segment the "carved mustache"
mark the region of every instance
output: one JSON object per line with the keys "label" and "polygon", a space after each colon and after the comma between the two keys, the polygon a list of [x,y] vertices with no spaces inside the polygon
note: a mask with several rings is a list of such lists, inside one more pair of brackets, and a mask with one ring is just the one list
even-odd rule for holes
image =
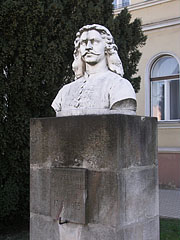
{"label": "carved mustache", "polygon": [[91,51],[87,51],[83,53],[82,57],[83,57],[88,54],[99,55],[101,54]]}

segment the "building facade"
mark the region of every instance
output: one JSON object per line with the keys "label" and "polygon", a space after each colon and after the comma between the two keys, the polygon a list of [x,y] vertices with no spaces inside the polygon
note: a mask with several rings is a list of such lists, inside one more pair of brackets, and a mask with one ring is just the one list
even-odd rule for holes
{"label": "building facade", "polygon": [[170,188],[180,188],[180,0],[116,0],[114,3],[114,15],[118,14],[125,5],[132,15],[132,20],[139,17],[142,21],[142,27],[144,32],[147,37],[146,45],[140,49],[142,56],[139,65],[139,73],[137,74],[141,76],[141,87],[137,97],[138,108],[136,113],[139,115],[154,116],[158,118],[158,149],[159,171],[159,180],[161,185]]}

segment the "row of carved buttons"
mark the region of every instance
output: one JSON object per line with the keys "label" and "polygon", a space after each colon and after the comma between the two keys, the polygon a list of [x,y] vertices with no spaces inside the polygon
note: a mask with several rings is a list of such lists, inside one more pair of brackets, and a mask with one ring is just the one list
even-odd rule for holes
{"label": "row of carved buttons", "polygon": [[73,106],[76,108],[78,108],[80,106],[80,102],[79,102],[81,98],[81,95],[83,91],[84,86],[86,82],[86,79],[84,79],[83,84],[81,87],[80,91],[79,92],[79,96],[77,100],[78,102]]}

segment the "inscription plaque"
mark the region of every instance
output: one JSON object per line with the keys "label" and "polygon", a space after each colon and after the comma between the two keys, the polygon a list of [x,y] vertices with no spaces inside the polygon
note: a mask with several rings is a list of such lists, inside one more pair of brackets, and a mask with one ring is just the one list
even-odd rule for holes
{"label": "inscription plaque", "polygon": [[84,224],[86,223],[85,213],[86,205],[87,192],[86,181],[87,169],[77,168],[65,168],[56,168],[52,169],[51,186],[51,218],[58,220],[60,217],[62,222],[68,222]]}

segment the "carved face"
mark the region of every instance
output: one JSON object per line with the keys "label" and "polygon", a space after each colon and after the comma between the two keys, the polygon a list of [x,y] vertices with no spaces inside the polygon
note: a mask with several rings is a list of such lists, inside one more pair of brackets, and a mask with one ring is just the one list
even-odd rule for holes
{"label": "carved face", "polygon": [[83,32],[80,38],[80,51],[83,61],[88,64],[93,65],[101,61],[105,58],[105,41],[101,36],[101,35],[98,31],[94,30],[89,30],[91,31],[87,31]]}

